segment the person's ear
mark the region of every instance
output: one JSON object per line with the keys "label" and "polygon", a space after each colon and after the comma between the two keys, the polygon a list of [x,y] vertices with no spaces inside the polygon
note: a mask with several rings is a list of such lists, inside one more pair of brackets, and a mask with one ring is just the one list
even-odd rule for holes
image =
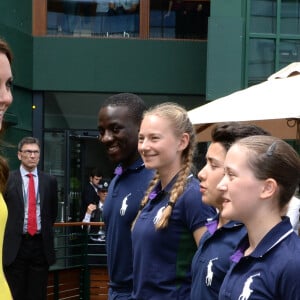
{"label": "person's ear", "polygon": [[21,152],[19,151],[18,150],[17,155],[18,159],[21,161],[22,156],[21,158]]}
{"label": "person's ear", "polygon": [[271,197],[276,193],[278,185],[276,181],[274,179],[270,178],[269,178],[265,180],[262,191],[261,196],[261,197],[266,199]]}
{"label": "person's ear", "polygon": [[187,148],[188,145],[190,140],[190,137],[188,133],[183,133],[180,139],[178,150],[182,151],[186,148]]}

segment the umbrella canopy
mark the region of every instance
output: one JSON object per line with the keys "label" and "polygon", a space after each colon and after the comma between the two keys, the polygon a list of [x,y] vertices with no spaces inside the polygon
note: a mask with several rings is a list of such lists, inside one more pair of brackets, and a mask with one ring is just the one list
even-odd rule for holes
{"label": "umbrella canopy", "polygon": [[266,129],[273,135],[283,139],[298,139],[300,126],[300,62],[296,62],[291,64],[269,77],[267,81],[236,92],[191,110],[188,112],[190,120],[194,125],[196,129],[198,141],[210,141],[210,131],[215,123],[233,121],[237,121],[255,124]]}

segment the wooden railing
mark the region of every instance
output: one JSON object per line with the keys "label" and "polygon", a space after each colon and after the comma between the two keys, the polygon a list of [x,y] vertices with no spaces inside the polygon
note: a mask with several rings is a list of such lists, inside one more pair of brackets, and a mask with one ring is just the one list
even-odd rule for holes
{"label": "wooden railing", "polygon": [[[88,231],[86,230],[87,226],[104,226],[103,222],[93,222],[89,223],[73,222],[55,223],[55,245],[57,260],[55,265],[51,266],[49,274],[47,293],[47,300],[61,300],[66,299],[75,300],[79,299],[86,300],[106,300],[108,291],[108,276],[106,264],[106,255],[104,251],[104,244],[100,244],[102,253],[93,251],[93,254],[88,253],[93,246],[97,247],[97,244],[90,244]],[[90,257],[101,258],[100,263],[93,260],[92,265],[90,262]]]}

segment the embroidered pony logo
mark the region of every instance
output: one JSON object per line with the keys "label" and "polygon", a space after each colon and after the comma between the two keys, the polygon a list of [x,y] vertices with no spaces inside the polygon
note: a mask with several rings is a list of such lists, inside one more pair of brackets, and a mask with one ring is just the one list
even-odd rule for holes
{"label": "embroidered pony logo", "polygon": [[206,283],[207,286],[211,286],[214,273],[213,273],[212,269],[213,265],[213,261],[217,260],[219,258],[217,257],[212,259],[211,259],[208,264],[207,267]]}
{"label": "embroidered pony logo", "polygon": [[120,215],[123,216],[125,215],[126,210],[128,206],[127,201],[129,196],[131,196],[131,193],[127,194],[129,195],[126,195],[122,201],[122,205],[120,211]]}
{"label": "embroidered pony logo", "polygon": [[253,282],[253,278],[261,275],[259,274],[261,273],[256,273],[248,278],[244,284],[244,286],[241,294],[238,299],[239,300],[248,300],[250,297],[253,291],[250,287]]}
{"label": "embroidered pony logo", "polygon": [[159,222],[160,219],[162,215],[163,211],[165,208],[165,206],[164,206],[160,208],[157,213],[153,220],[153,222],[155,225],[158,221]]}

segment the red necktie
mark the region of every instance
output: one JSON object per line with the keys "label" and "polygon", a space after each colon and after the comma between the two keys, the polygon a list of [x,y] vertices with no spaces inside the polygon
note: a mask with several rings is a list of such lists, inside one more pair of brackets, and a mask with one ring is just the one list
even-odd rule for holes
{"label": "red necktie", "polygon": [[30,235],[32,235],[36,234],[37,230],[36,210],[36,202],[34,181],[33,174],[29,173],[26,175],[29,177],[28,192],[28,219],[27,230]]}

